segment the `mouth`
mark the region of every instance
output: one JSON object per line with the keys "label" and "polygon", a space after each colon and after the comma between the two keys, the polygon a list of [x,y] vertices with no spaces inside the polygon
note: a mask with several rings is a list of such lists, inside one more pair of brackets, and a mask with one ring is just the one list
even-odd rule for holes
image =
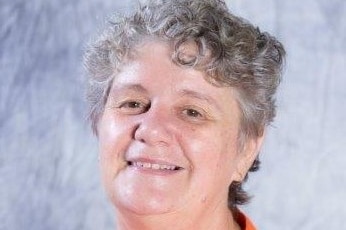
{"label": "mouth", "polygon": [[184,168],[174,165],[165,164],[155,163],[146,162],[136,161],[127,161],[127,165],[131,167],[134,167],[140,169],[152,170],[161,171],[177,171],[182,169]]}

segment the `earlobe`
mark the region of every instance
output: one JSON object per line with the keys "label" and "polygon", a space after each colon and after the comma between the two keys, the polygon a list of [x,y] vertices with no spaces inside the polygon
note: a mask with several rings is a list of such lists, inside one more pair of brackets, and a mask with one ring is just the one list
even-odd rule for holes
{"label": "earlobe", "polygon": [[265,134],[263,132],[263,135],[259,137],[249,138],[244,144],[242,151],[239,152],[238,157],[238,162],[233,181],[237,181],[239,182],[243,181],[248,171],[252,165],[258,155],[264,139]]}

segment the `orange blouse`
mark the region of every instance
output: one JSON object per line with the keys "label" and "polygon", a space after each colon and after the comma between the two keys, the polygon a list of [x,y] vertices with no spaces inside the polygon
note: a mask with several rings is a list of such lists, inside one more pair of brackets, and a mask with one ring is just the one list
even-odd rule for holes
{"label": "orange blouse", "polygon": [[250,219],[246,217],[243,213],[239,212],[236,215],[236,220],[239,225],[241,228],[241,230],[256,230],[255,226],[253,224]]}

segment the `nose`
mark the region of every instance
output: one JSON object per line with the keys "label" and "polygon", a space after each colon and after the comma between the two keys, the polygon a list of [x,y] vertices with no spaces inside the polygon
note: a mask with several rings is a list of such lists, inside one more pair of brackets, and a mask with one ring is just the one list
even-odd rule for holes
{"label": "nose", "polygon": [[145,113],[143,113],[139,119],[138,124],[134,133],[134,139],[152,146],[157,145],[165,145],[165,146],[169,145],[172,139],[172,133],[169,128],[171,122],[171,118],[169,117],[169,113],[163,109],[152,107]]}

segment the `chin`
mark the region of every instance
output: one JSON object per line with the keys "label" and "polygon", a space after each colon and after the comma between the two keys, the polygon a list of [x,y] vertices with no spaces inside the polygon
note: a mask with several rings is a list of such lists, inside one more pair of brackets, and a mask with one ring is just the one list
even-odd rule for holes
{"label": "chin", "polygon": [[119,198],[114,197],[113,203],[118,212],[129,212],[138,215],[156,215],[163,214],[171,212],[173,212],[175,208],[174,202],[169,201],[165,199],[166,200],[164,200],[160,198],[155,195],[151,195],[151,197],[146,197],[140,196],[139,194],[135,197],[117,197]]}
{"label": "chin", "polygon": [[114,180],[111,186],[106,186],[106,188],[113,204],[118,211],[122,211],[131,212],[140,215],[151,215],[168,213],[175,211],[177,207],[181,207],[186,202],[182,202],[186,199],[185,190],[177,189],[183,187],[180,181],[175,178],[168,179],[163,176],[141,175],[139,176],[135,173],[130,173],[126,172],[124,173],[120,173]]}
{"label": "chin", "polygon": [[165,190],[157,189],[153,189],[152,187],[148,187],[142,184],[141,186],[135,186],[131,183],[123,184],[120,186],[115,185],[110,192],[110,197],[113,204],[118,211],[123,212],[121,211],[130,212],[139,215],[149,215],[162,214],[167,213],[173,211],[176,205],[180,203],[179,200],[180,195],[175,192]]}

